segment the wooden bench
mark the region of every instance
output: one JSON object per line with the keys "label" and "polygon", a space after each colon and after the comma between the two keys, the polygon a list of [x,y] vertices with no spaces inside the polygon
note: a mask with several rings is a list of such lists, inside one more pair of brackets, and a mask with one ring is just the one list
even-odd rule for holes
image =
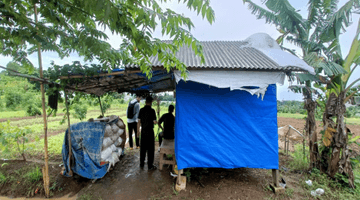
{"label": "wooden bench", "polygon": [[[175,155],[174,144],[174,140],[163,139],[162,143],[160,147],[160,155],[159,170],[162,170],[164,164],[167,164],[172,165],[173,168],[173,170],[176,164]],[[167,155],[172,155],[172,159],[171,160],[167,160]]]}

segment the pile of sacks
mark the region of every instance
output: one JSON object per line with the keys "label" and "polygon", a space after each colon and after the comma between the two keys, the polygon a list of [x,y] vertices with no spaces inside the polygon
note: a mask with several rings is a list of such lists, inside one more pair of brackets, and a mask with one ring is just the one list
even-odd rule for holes
{"label": "pile of sacks", "polygon": [[110,167],[115,166],[116,163],[119,162],[119,157],[122,155],[126,140],[125,124],[124,124],[123,120],[118,117],[118,116],[113,115],[108,117],[95,119],[94,120],[90,119],[89,121],[101,122],[105,122],[107,123],[105,129],[102,145],[101,154],[101,163],[99,164],[103,165],[109,163],[109,167],[108,170],[109,172]]}

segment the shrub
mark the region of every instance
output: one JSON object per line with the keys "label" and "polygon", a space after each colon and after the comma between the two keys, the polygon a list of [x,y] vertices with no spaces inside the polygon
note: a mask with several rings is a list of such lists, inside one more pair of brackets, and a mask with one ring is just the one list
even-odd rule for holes
{"label": "shrub", "polygon": [[6,91],[4,97],[5,95],[5,101],[6,107],[11,109],[15,109],[19,106],[20,106],[23,100],[22,95],[21,93],[16,91],[10,90],[8,91]]}
{"label": "shrub", "polygon": [[3,151],[5,153],[11,153],[11,151],[15,150],[22,156],[24,160],[26,160],[25,155],[25,151],[26,149],[24,144],[28,142],[28,138],[25,136],[31,132],[31,130],[29,129],[22,129],[16,126],[12,126],[10,125],[10,121],[7,121],[7,123],[1,123],[0,126],[0,141],[1,145],[5,148]]}
{"label": "shrub", "polygon": [[40,115],[42,114],[40,109],[36,106],[33,104],[29,104],[26,109],[26,111],[29,116],[33,116]]}
{"label": "shrub", "polygon": [[83,104],[82,105],[78,104],[74,104],[74,111],[73,116],[76,118],[81,120],[81,121],[86,118],[87,110],[87,106]]}

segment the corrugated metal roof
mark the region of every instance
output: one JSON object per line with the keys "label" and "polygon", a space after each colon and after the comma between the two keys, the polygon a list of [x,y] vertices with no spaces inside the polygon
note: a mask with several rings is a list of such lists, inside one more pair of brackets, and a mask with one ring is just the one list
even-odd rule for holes
{"label": "corrugated metal roof", "polygon": [[[253,47],[246,46],[247,42],[243,41],[204,41],[206,42],[201,42],[203,46],[203,54],[205,59],[205,63],[200,63],[200,57],[196,56],[193,50],[186,46],[181,47],[177,53],[176,52],[176,57],[187,66],[191,69],[197,68],[210,69],[230,69],[253,70],[280,71],[304,71],[304,70],[295,66],[290,66],[282,67],[280,66],[270,58],[260,51]],[[158,59],[156,55],[150,58],[153,67],[163,67],[163,65]],[[127,68],[137,68],[137,66],[133,65],[131,66],[127,66]],[[172,41],[165,41],[170,43]]]}

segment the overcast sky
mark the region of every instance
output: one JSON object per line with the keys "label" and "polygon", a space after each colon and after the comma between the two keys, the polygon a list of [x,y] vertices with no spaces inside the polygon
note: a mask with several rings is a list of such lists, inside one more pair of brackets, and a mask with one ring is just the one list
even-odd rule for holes
{"label": "overcast sky", "polygon": [[[188,10],[185,5],[177,4],[178,0],[166,4],[165,6],[170,8],[191,18],[196,28],[192,30],[192,34],[200,41],[215,41],[213,40],[229,41],[244,40],[251,35],[257,33],[261,32],[269,34],[272,38],[276,39],[279,35],[276,27],[265,23],[265,20],[259,20],[252,14],[247,5],[244,5],[242,0],[212,0],[211,5],[215,12],[215,22],[211,25],[195,13]],[[357,24],[360,15],[355,14],[352,19],[354,23],[348,28],[346,33],[342,34],[340,41],[341,42],[343,55],[347,55],[356,32]],[[46,52],[42,54],[43,60],[43,65],[45,69],[49,67],[51,61],[53,61],[57,64],[62,65],[77,60],[81,60],[76,54],[72,54],[72,56],[61,60],[56,53]],[[283,86],[279,86],[277,96],[278,100],[302,100],[302,95],[293,93],[288,91],[288,82]],[[307,1],[303,0],[289,0],[294,7],[300,11],[305,19],[307,16]],[[116,35],[112,35],[108,32],[110,43],[114,48],[118,48],[122,39]],[[13,59],[6,57],[0,56],[0,65],[4,66]],[[29,58],[35,66],[38,66],[37,54],[32,54]],[[351,80],[354,80],[360,76],[360,68],[358,68],[352,76]],[[162,37],[160,31],[155,31],[155,37],[162,39],[169,39],[165,37]],[[291,45],[286,46],[299,50],[300,49]],[[260,0],[254,0],[257,4],[262,4]]]}

